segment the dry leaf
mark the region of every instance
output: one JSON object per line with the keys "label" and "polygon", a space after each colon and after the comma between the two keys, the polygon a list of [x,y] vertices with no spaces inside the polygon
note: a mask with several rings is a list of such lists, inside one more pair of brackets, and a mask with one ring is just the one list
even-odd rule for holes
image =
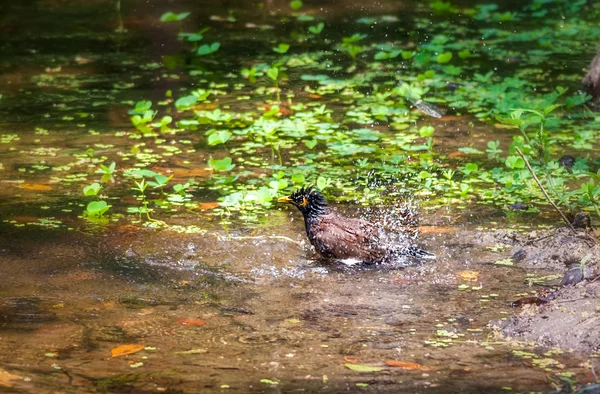
{"label": "dry leaf", "polygon": [[418,229],[419,233],[424,234],[442,234],[453,233],[457,231],[457,228],[448,226],[420,226]]}
{"label": "dry leaf", "polygon": [[24,379],[21,376],[12,374],[7,371],[0,369],[0,387],[11,387],[13,386],[12,381]]}
{"label": "dry leaf", "polygon": [[53,188],[51,186],[44,184],[29,184],[25,183],[18,186],[20,187],[20,188],[33,191],[51,191]]}
{"label": "dry leaf", "polygon": [[111,351],[111,355],[113,358],[116,357],[127,355],[139,352],[139,351],[144,350],[145,346],[144,344],[125,344],[112,349]]}
{"label": "dry leaf", "polygon": [[394,367],[398,367],[407,370],[432,371],[431,370],[431,368],[422,365],[417,363],[407,362],[392,360],[386,360],[385,363],[389,366]]}
{"label": "dry leaf", "polygon": [[462,157],[466,156],[466,154],[462,152],[458,151],[456,151],[449,154],[448,153],[448,158],[452,159],[460,157]]}
{"label": "dry leaf", "polygon": [[353,364],[358,362],[357,358],[350,356],[345,356],[343,359],[344,361],[348,363],[352,363]]}
{"label": "dry leaf", "polygon": [[185,326],[202,326],[206,325],[206,322],[202,320],[194,319],[177,319],[178,323]]}
{"label": "dry leaf", "polygon": [[215,202],[207,202],[203,203],[200,203],[197,205],[200,210],[210,210],[219,207],[219,203]]}
{"label": "dry leaf", "polygon": [[471,271],[467,270],[468,271],[463,271],[458,274],[457,276],[461,279],[467,281],[471,281],[475,282],[479,280],[478,279],[479,272],[475,271]]}

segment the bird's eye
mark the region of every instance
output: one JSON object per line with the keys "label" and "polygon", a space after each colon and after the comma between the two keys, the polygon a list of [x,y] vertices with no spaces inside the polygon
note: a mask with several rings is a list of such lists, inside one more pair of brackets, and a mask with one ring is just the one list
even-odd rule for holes
{"label": "bird's eye", "polygon": [[303,199],[301,203],[299,205],[302,207],[306,207],[308,204],[309,203],[306,197],[303,197]]}

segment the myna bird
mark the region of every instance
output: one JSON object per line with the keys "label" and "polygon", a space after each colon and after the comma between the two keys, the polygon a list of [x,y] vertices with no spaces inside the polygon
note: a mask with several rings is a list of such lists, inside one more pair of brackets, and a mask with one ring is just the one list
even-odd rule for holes
{"label": "myna bird", "polygon": [[277,199],[282,203],[289,203],[297,207],[304,216],[306,230],[310,242],[321,256],[325,258],[342,260],[349,259],[357,260],[366,263],[376,263],[392,260],[403,256],[421,259],[434,259],[435,255],[410,245],[383,245],[380,241],[378,228],[373,224],[364,220],[344,217],[329,208],[326,200],[320,192],[312,187],[298,189],[289,196]]}

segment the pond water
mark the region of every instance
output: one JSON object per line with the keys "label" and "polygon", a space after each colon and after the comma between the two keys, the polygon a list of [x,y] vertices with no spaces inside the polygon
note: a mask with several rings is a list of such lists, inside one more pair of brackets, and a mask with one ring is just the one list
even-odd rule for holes
{"label": "pond water", "polygon": [[[537,292],[530,279],[562,273],[496,264],[511,248],[494,231],[502,228],[524,233],[561,225],[523,168],[505,157],[519,132],[501,120],[514,108],[540,109],[561,101],[560,116],[548,121],[551,154],[573,154],[579,162],[572,171],[554,168],[558,187],[569,187],[587,170],[596,172],[597,117],[582,107],[581,72],[594,55],[599,11],[598,5],[531,3],[508,1],[487,8],[474,1],[436,2],[383,1],[368,5],[352,1],[291,3],[287,1],[112,1],[40,0],[0,6],[0,279],[0,388],[9,392],[416,392],[431,393],[550,392],[568,382],[578,386],[595,380],[586,354],[537,348],[525,341],[500,337],[496,324],[517,312],[509,302]],[[349,216],[381,217],[398,230],[398,200],[406,200],[420,227],[419,244],[439,258],[406,266],[349,267],[320,260],[308,242],[299,211],[275,205],[275,198],[308,183],[317,183],[335,207]],[[420,97],[444,111],[441,118],[428,117],[412,105]],[[180,21],[160,21],[165,12],[182,13]],[[107,212],[94,215],[93,202],[106,202]],[[516,201],[528,207],[520,214],[507,208]],[[543,34],[557,30],[550,45]]]}

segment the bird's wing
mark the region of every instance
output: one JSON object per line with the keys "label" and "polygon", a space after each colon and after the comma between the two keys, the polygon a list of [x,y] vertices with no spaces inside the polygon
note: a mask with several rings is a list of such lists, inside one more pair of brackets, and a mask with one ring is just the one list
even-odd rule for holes
{"label": "bird's wing", "polygon": [[382,258],[385,252],[377,247],[378,240],[378,229],[372,224],[361,219],[346,218],[336,214],[330,214],[322,217],[313,230],[313,244],[318,251],[325,256],[340,259],[358,259],[362,261],[373,261]]}

